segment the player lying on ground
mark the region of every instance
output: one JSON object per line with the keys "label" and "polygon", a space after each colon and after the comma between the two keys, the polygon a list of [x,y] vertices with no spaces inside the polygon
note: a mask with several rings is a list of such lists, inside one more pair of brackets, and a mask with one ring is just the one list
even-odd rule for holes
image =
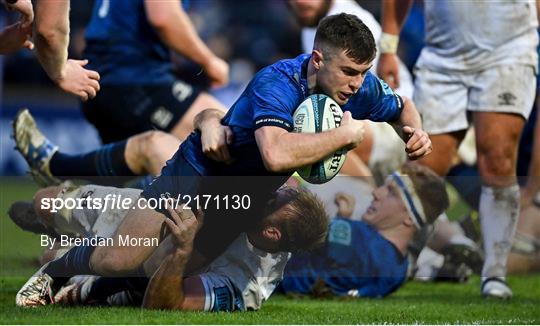
{"label": "player lying on ground", "polygon": [[[392,122],[406,143],[409,159],[417,159],[432,152],[430,140],[421,128],[421,121],[413,103],[398,96],[383,82],[368,72],[375,54],[375,42],[367,27],[355,16],[342,14],[326,17],[319,25],[312,55],[305,54],[290,60],[283,60],[260,71],[221,121],[217,120],[217,125],[227,125],[233,130],[234,138],[228,149],[236,160],[230,164],[213,161],[205,156],[201,148],[201,133],[191,133],[154,181],[142,191],[142,201],[157,200],[163,196],[174,198],[187,195],[192,198],[202,194],[200,187],[217,188],[217,194],[251,194],[251,201],[257,201],[252,210],[235,211],[225,222],[215,211],[205,211],[205,223],[198,236],[199,242],[207,245],[202,255],[208,259],[214,258],[222,252],[214,248],[226,248],[245,227],[262,214],[257,212],[270,194],[283,184],[296,169],[319,161],[340,149],[354,148],[362,139],[362,123],[356,119]],[[57,289],[65,283],[65,277],[77,274],[111,276],[126,275],[132,272],[150,256],[153,251],[145,247],[129,248],[117,246],[97,247],[90,243],[84,246],[74,247],[63,256],[50,262],[34,275],[21,290],[25,302],[47,303],[43,297],[53,287]],[[342,106],[345,112],[340,127],[321,133],[310,134],[292,132],[292,115],[300,103],[313,92],[324,92]],[[135,237],[157,237],[168,213],[164,209],[136,208],[128,212],[115,237],[130,234]],[[257,176],[248,182],[225,182],[215,176]],[[218,232],[225,227],[229,228],[228,233]],[[144,229],[136,229],[139,224],[145,225]]]}
{"label": "player lying on ground", "polygon": [[[50,303],[58,301],[70,304],[95,304],[100,303],[140,305],[144,296],[143,307],[156,308],[211,311],[259,309],[263,301],[267,299],[281,279],[285,265],[290,255],[287,251],[309,250],[323,242],[327,231],[328,219],[321,202],[307,190],[284,187],[278,190],[265,209],[265,214],[259,223],[237,237],[227,250],[211,263],[190,260],[197,223],[192,212],[187,210],[170,211],[172,218],[165,222],[171,234],[162,241],[149,259],[145,262],[139,273],[127,278],[115,277],[111,278],[81,277],[75,278],[56,294],[54,300],[51,294],[46,299]],[[43,209],[42,204],[51,199],[103,199],[113,195],[134,200],[138,198],[141,190],[90,185],[79,187],[66,185],[42,189],[37,192],[33,203],[19,202],[12,205],[11,211],[26,214],[26,218],[39,220],[55,230],[59,235],[53,247],[44,254],[44,263],[64,253],[69,247],[60,248],[60,241],[76,234],[88,237],[94,236],[110,240],[130,209],[115,207],[104,211],[100,209],[65,209],[53,214],[50,209]],[[42,303],[25,301],[25,296],[18,293],[17,304],[24,306],[37,305]],[[222,218],[227,218],[227,211],[222,211]],[[139,228],[145,227],[142,223]]]}
{"label": "player lying on ground", "polygon": [[[115,165],[126,164],[138,174],[158,174],[168,158],[173,155],[180,142],[175,136],[158,131],[153,131],[129,137],[124,153],[125,161],[112,160],[113,170]],[[435,223],[436,227],[432,237],[437,241],[428,241],[428,245],[437,252],[430,251],[430,261],[435,259],[442,262],[444,258],[441,254],[446,256],[446,263],[454,265],[461,262],[465,250],[477,256],[478,247],[470,240],[459,236],[448,235],[447,221],[439,220]],[[364,203],[372,191],[371,186],[359,187],[355,185],[369,179],[371,184],[371,179],[367,178],[360,180],[353,178],[349,179],[341,177],[332,180],[323,186],[308,186],[327,202],[327,207],[331,207],[335,192],[345,189],[350,189],[358,203]],[[31,144],[39,148],[36,144],[51,143],[42,134],[28,111],[21,111],[14,122],[14,129],[18,143]],[[230,155],[226,143],[231,143],[226,138],[232,135],[227,128],[223,127],[217,135],[222,136],[202,143],[211,142],[218,145],[204,147],[204,152],[210,154],[217,161],[230,161]],[[99,169],[109,153],[108,151],[99,150],[92,153],[80,155],[78,159],[83,158],[99,170],[93,170],[93,174],[100,173]],[[44,233],[55,234],[50,230],[46,230],[43,225],[34,219],[27,221],[23,219],[24,215],[19,214],[18,218],[14,218],[14,222],[26,229]],[[424,280],[434,278],[440,269],[440,265],[435,269],[431,267],[431,263],[425,263],[418,276]],[[49,173],[48,164],[42,164],[38,168],[34,165],[32,174],[41,176],[41,180],[52,180],[53,176]],[[369,162],[377,161],[376,166],[392,166],[396,163],[379,162],[380,155],[375,154],[377,158]],[[49,162],[54,162],[56,157],[75,157],[56,151]],[[467,275],[461,277],[451,274],[452,270],[445,269],[445,276],[448,280],[454,276],[465,280]],[[200,126],[206,131],[215,129],[204,127],[204,121],[200,116],[195,124]],[[72,166],[81,169],[80,173],[86,173],[84,164],[73,162]],[[415,244],[419,251],[425,244],[425,236]],[[355,215],[356,219],[361,216],[363,207],[359,204]],[[29,163],[37,161],[27,154],[25,157]],[[332,217],[336,211],[327,211]],[[446,255],[451,247],[453,251],[450,255]],[[382,170],[377,170],[376,174],[383,174]],[[348,174],[345,168],[340,173]],[[459,252],[454,252],[457,247],[461,248]],[[62,158],[58,160],[64,163],[66,159]],[[210,138],[203,135],[202,140]],[[458,270],[466,273],[470,270]],[[376,138],[382,138],[381,134]],[[425,270],[429,265],[429,271]],[[364,146],[363,142],[359,147]],[[412,269],[417,268],[411,265]]]}
{"label": "player lying on ground", "polygon": [[331,222],[325,246],[312,253],[294,255],[287,265],[281,288],[286,293],[292,292],[316,295],[347,295],[365,297],[384,297],[397,289],[406,281],[408,268],[407,249],[417,231],[426,225],[433,222],[448,206],[448,198],[443,180],[430,170],[417,164],[409,163],[388,177],[384,185],[373,190],[373,200],[359,221],[350,219],[353,213],[355,204],[354,197],[343,193],[336,195],[336,201],[339,207],[337,217]]}

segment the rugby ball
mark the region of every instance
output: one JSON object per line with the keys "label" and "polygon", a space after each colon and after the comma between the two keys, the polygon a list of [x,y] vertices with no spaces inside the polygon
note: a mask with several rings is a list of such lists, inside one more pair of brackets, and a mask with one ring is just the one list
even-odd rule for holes
{"label": "rugby ball", "polygon": [[[301,133],[317,133],[336,128],[340,125],[343,113],[339,105],[328,96],[321,94],[315,94],[310,96],[301,103],[295,111],[293,116],[294,124],[294,131]],[[341,149],[319,162],[301,168],[296,171],[303,179],[310,183],[317,184],[321,184],[329,181],[339,172],[345,161],[346,155],[346,150]]]}

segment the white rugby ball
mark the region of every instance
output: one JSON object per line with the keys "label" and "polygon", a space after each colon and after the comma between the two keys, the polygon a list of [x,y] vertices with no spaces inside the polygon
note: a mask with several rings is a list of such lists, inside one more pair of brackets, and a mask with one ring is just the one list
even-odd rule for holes
{"label": "white rugby ball", "polygon": [[[295,111],[293,116],[294,124],[294,131],[301,133],[317,133],[336,128],[340,125],[343,113],[339,105],[328,96],[321,94],[314,94],[305,99]],[[345,161],[346,155],[346,150],[341,149],[319,162],[301,168],[296,171],[303,179],[310,183],[317,184],[321,184],[329,181],[339,172]]]}

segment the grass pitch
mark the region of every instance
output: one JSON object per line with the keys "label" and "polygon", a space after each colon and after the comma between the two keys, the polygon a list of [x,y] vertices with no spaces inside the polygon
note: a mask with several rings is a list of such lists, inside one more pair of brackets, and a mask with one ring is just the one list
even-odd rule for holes
{"label": "grass pitch", "polygon": [[36,188],[29,182],[25,182],[21,179],[1,178],[0,183],[0,323],[11,324],[180,324],[379,324],[387,323],[398,324],[408,323],[431,324],[449,323],[466,324],[540,324],[540,274],[510,277],[509,281],[514,291],[514,299],[504,302],[481,299],[479,293],[479,280],[476,276],[466,284],[428,283],[409,282],[401,289],[389,297],[381,300],[359,299],[343,299],[319,300],[278,296],[273,296],[263,307],[261,311],[242,313],[190,313],[142,310],[138,308],[97,308],[93,307],[67,308],[52,306],[33,309],[23,309],[15,306],[14,297],[19,288],[38,267],[37,258],[40,253],[39,236],[20,231],[7,216],[7,209],[14,200],[29,200]]}

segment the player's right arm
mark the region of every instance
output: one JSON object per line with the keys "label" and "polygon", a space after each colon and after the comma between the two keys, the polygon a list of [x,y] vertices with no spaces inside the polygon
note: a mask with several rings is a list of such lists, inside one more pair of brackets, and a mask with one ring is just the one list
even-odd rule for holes
{"label": "player's right arm", "polygon": [[399,61],[396,52],[400,32],[414,0],[382,0],[382,31],[383,33],[379,42],[379,50],[381,53],[377,67],[377,75],[388,83],[394,89],[399,87]]}
{"label": "player's right arm", "polygon": [[15,10],[21,14],[20,20],[22,28],[28,28],[33,23],[34,17],[34,13],[32,4],[31,0],[19,0],[12,4],[5,1],[6,7],[10,10]]}
{"label": "player's right arm", "polygon": [[351,116],[350,112],[345,112],[340,127],[320,133],[294,133],[280,127],[274,126],[263,126],[255,131],[255,138],[264,163],[267,170],[277,173],[291,171],[303,166],[309,165],[319,161],[330,155],[341,148],[354,148],[362,141],[364,133],[363,121],[354,120]]}
{"label": "player's right arm", "polygon": [[32,32],[32,27],[31,25],[23,29],[21,21],[6,27],[0,31],[0,54],[4,55],[7,54],[13,53],[23,48],[33,49],[34,46],[30,39]]}
{"label": "player's right arm", "polygon": [[100,87],[99,84],[99,75],[96,71],[87,70],[83,67],[89,62],[86,60],[76,60],[68,59],[69,27],[69,0],[38,0],[35,6],[35,34],[34,39],[35,43],[36,55],[41,65],[51,79],[63,90],[79,97],[84,101],[95,96]]}
{"label": "player's right arm", "polygon": [[197,229],[198,223],[193,213],[189,210],[180,210],[179,213],[169,208],[170,219],[165,219],[165,222],[175,242],[175,249],[164,260],[152,277],[146,290],[142,307],[152,309],[191,310],[202,310],[204,307],[204,300],[199,299],[204,297],[204,289],[199,277],[184,278],[185,267],[189,260],[193,249],[193,240]]}
{"label": "player's right arm", "polygon": [[228,64],[213,53],[199,37],[191,21],[186,13],[183,9],[179,0],[171,1],[167,1],[145,0],[145,7],[148,20],[153,27],[163,43],[176,52],[186,57],[196,63],[202,66],[205,72],[212,82],[212,86],[223,86],[228,83],[228,78],[229,68]]}

